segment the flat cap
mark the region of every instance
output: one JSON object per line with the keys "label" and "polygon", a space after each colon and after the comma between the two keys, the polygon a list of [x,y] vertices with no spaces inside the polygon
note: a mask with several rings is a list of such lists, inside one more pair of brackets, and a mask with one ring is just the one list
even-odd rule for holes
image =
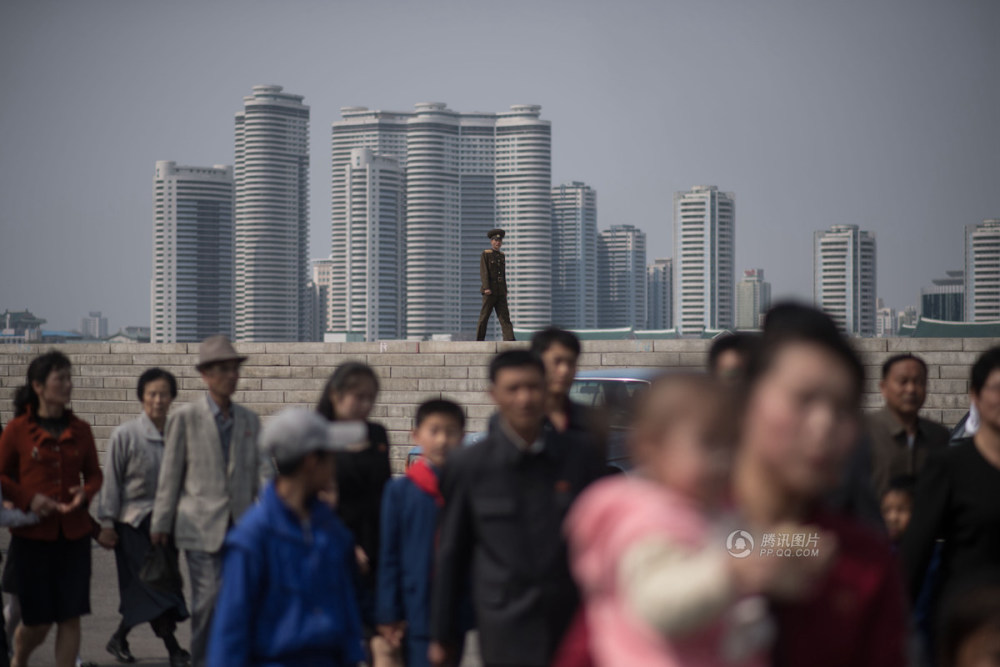
{"label": "flat cap", "polygon": [[265,457],[273,459],[278,463],[293,462],[310,453],[320,451],[334,452],[339,451],[357,451],[366,447],[368,434],[367,425],[361,421],[349,421],[331,422],[314,411],[303,408],[290,408],[282,411],[267,422],[262,430],[260,438],[260,448]]}
{"label": "flat cap", "polygon": [[492,240],[493,238],[498,236],[502,240],[505,236],[506,232],[503,229],[495,228],[487,232],[487,237]]}

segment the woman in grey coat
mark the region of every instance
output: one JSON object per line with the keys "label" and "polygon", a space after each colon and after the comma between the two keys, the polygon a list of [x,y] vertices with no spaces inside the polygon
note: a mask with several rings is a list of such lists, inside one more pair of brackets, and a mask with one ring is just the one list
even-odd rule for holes
{"label": "woman in grey coat", "polygon": [[177,394],[177,382],[172,373],[153,367],[142,374],[138,382],[138,396],[144,410],[138,417],[120,425],[112,434],[106,455],[104,484],[101,491],[97,512],[102,528],[98,541],[104,546],[115,550],[119,584],[121,624],[107,644],[107,650],[121,663],[135,662],[127,641],[127,635],[132,628],[148,621],[156,635],[162,639],[169,653],[171,667],[188,665],[191,657],[178,643],[174,635],[177,623],[189,617],[181,590],[168,593],[145,585],[139,576],[145,557],[152,547],[150,539],[150,523],[164,448],[164,432],[170,405]]}

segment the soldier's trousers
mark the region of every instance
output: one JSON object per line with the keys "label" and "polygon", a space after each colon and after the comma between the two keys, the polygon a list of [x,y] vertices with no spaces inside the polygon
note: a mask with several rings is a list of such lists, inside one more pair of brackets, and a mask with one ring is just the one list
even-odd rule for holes
{"label": "soldier's trousers", "polygon": [[506,296],[492,295],[483,295],[483,302],[481,312],[479,317],[476,340],[481,341],[485,340],[486,331],[491,311],[495,310],[501,328],[504,341],[511,341],[515,340],[513,329],[510,318]]}

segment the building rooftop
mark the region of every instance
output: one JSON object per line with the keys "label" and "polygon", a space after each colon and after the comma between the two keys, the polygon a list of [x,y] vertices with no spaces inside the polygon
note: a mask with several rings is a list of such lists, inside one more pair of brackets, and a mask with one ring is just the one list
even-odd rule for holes
{"label": "building rooftop", "polygon": [[924,338],[1000,338],[1000,321],[984,322],[952,322],[925,318],[921,316],[915,325],[900,325],[897,336],[903,337]]}

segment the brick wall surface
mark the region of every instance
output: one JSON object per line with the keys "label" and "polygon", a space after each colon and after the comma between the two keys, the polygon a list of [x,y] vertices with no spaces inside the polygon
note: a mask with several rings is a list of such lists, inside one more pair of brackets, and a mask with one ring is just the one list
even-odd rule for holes
{"label": "brick wall surface", "polygon": [[[248,356],[235,399],[265,418],[287,406],[314,406],[325,382],[337,365],[353,359],[371,364],[381,379],[381,390],[372,416],[389,430],[395,469],[399,470],[408,451],[408,434],[417,404],[429,398],[451,398],[467,408],[469,431],[483,430],[493,409],[486,393],[488,362],[496,352],[526,344],[494,342],[429,342],[391,341],[371,343],[254,343],[237,345],[237,349]],[[138,375],[147,368],[158,365],[174,373],[180,382],[178,406],[200,395],[203,385],[196,369],[197,344],[71,344],[54,346],[68,354],[73,364],[73,410],[91,425],[100,451],[116,425],[137,415],[141,409],[134,392]],[[923,357],[929,366],[929,387],[923,415],[951,426],[966,412],[969,369],[979,353],[997,342],[992,339],[899,339],[857,339],[855,343],[867,371],[864,405],[868,410],[881,406],[878,384],[881,363],[892,354],[911,351]],[[690,368],[705,366],[710,341],[693,340],[586,341],[579,368],[649,367]],[[12,416],[12,399],[16,387],[23,384],[30,359],[53,346],[0,345],[0,421],[6,423]]]}

